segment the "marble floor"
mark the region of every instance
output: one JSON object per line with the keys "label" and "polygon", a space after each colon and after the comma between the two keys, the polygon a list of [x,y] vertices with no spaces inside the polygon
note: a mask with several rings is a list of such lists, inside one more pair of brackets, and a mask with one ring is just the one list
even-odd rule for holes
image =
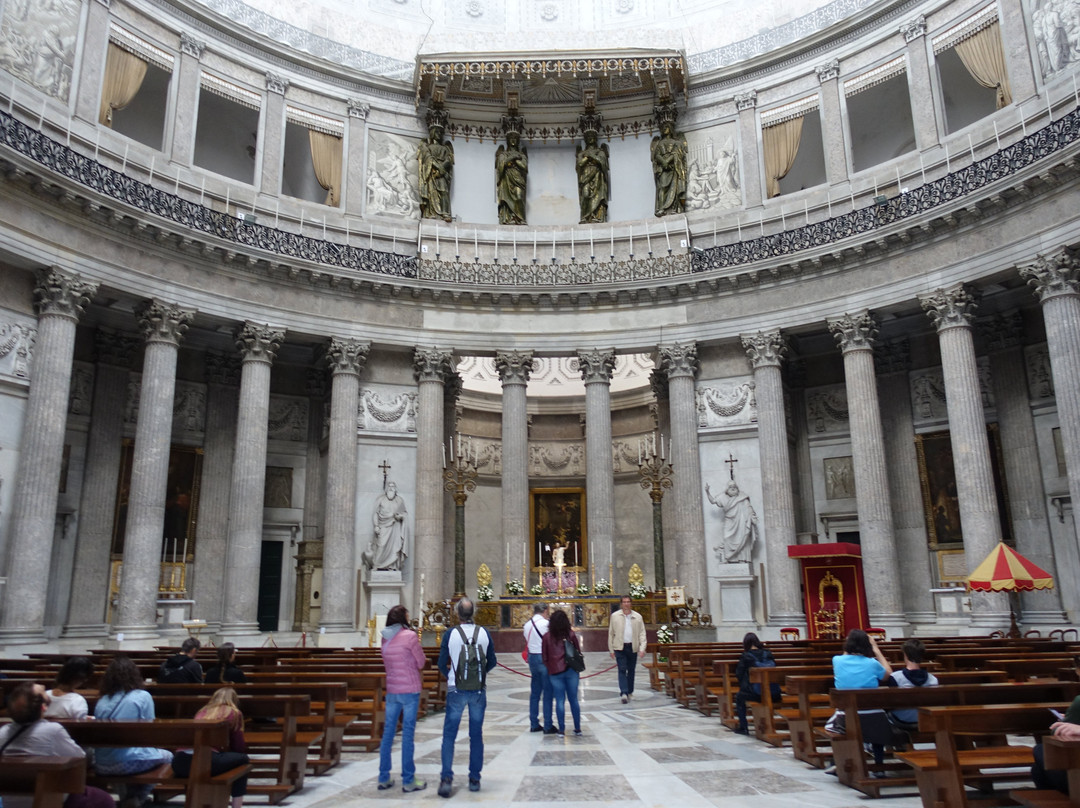
{"label": "marble floor", "polygon": [[[723,728],[718,720],[681,708],[666,696],[648,689],[648,675],[639,666],[638,689],[629,705],[620,702],[615,669],[601,673],[612,663],[606,654],[589,653],[580,695],[584,736],[563,738],[528,732],[529,679],[501,667],[489,674],[482,790],[476,794],[468,791],[467,762],[468,757],[467,716],[463,720],[456,746],[454,792],[448,801],[437,797],[443,712],[419,720],[416,735],[417,778],[428,780],[427,790],[410,794],[401,792],[399,742],[394,749],[393,789],[377,791],[378,754],[347,753],[342,764],[324,776],[307,778],[304,790],[281,804],[293,808],[325,808],[382,802],[395,806],[426,805],[463,801],[532,808],[590,806],[708,808],[845,808],[874,802],[839,784],[834,778],[794,760],[789,749],[775,749]],[[912,791],[884,800],[882,808],[922,808],[918,796]],[[518,655],[503,655],[501,661],[516,671],[528,673]]]}

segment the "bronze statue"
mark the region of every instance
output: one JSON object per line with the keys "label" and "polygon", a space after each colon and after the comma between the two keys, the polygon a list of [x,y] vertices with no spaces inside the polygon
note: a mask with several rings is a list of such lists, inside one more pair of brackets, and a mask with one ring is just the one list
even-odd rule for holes
{"label": "bronze statue", "polygon": [[421,143],[418,149],[420,204],[422,218],[442,219],[448,222],[452,221],[450,191],[454,165],[454,153],[452,143],[443,141],[443,127],[436,123],[429,127],[429,138]]}
{"label": "bronze statue", "polygon": [[596,131],[586,130],[584,135],[585,143],[576,148],[576,166],[579,190],[580,223],[602,223],[607,221],[610,188],[609,171],[609,150],[606,144],[599,145]]}
{"label": "bronze statue", "polygon": [[520,136],[517,132],[511,131],[506,134],[506,147],[500,145],[496,152],[496,183],[499,224],[526,224],[526,191],[528,168],[528,160],[527,151],[519,146]]}
{"label": "bronze statue", "polygon": [[666,121],[661,124],[661,134],[653,139],[651,146],[651,156],[655,182],[655,215],[659,217],[671,214],[683,213],[685,208],[687,184],[687,142],[684,135],[676,132],[674,122]]}

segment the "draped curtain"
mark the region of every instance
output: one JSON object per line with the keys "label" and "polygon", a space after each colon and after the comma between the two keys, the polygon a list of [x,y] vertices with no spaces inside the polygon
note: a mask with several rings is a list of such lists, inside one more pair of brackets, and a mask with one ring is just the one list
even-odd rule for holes
{"label": "draped curtain", "polygon": [[111,128],[113,121],[114,110],[122,109],[129,105],[140,88],[146,74],[148,63],[142,59],[110,42],[108,48],[99,115],[99,122]]}
{"label": "draped curtain", "polygon": [[790,171],[799,149],[803,124],[803,116],[763,128],[762,133],[767,190],[767,196],[771,198],[780,195],[779,181]]}
{"label": "draped curtain", "polygon": [[983,87],[995,89],[997,93],[997,108],[1001,109],[1012,102],[1011,89],[1006,70],[999,23],[995,20],[992,24],[973,35],[957,43],[955,49],[964,66],[975,80]]}
{"label": "draped curtain", "polygon": [[313,167],[317,179],[321,186],[328,191],[325,204],[336,207],[339,203],[339,198],[342,174],[342,138],[313,130],[309,130],[309,138]]}

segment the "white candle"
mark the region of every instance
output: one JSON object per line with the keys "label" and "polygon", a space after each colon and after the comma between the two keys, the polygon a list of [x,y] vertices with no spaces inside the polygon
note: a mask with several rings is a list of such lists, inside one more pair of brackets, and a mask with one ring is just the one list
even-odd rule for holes
{"label": "white candle", "polygon": [[643,441],[639,440],[638,447],[638,466],[642,465],[642,442]]}
{"label": "white candle", "polygon": [[742,241],[741,230],[741,215],[737,215],[737,239],[740,243]]}
{"label": "white candle", "polygon": [[455,257],[461,256],[460,255],[458,237],[458,230],[455,226],[454,235]]}
{"label": "white candle", "polygon": [[180,179],[180,169],[178,166],[177,171],[176,179],[174,187],[174,195],[178,195],[178,190]]}
{"label": "white candle", "polygon": [[551,257],[554,262],[556,255],[556,236],[553,230],[552,241],[552,253]]}
{"label": "white candle", "polygon": [[478,259],[478,228],[474,228],[474,259]]}
{"label": "white candle", "polygon": [[97,162],[98,160],[101,131],[100,128],[95,131],[95,136],[94,161]]}
{"label": "white candle", "polygon": [[574,233],[571,227],[570,234],[571,256],[572,261],[575,257],[575,250]]}
{"label": "white candle", "polygon": [[444,469],[446,465],[446,449],[445,445],[441,445],[442,455],[442,465]]}
{"label": "white candle", "polygon": [[610,235],[610,254],[612,261],[614,258],[614,228],[612,227]]}
{"label": "white candle", "polygon": [[[280,198],[278,198],[276,202],[275,215],[274,225],[276,229],[278,227],[280,211]],[[205,177],[204,179],[204,187],[205,185]]]}
{"label": "white candle", "polygon": [[494,238],[494,257],[497,263],[498,257],[498,230],[496,227]]}
{"label": "white candle", "polygon": [[152,155],[152,159],[151,164],[149,171],[148,183],[152,184],[155,165],[156,159],[156,155]]}
{"label": "white candle", "polygon": [[922,153],[920,152],[919,158],[920,160],[920,167],[922,183],[924,185],[926,184],[926,180],[924,162]]}
{"label": "white candle", "polygon": [[827,190],[827,218],[831,218],[831,195]]}
{"label": "white candle", "polygon": [[1048,117],[1052,123],[1052,108],[1049,90],[1047,90],[1046,95],[1047,108],[1048,112]]}
{"label": "white candle", "polygon": [[804,212],[807,226],[809,225],[808,206],[808,201],[804,200]]}
{"label": "white candle", "polygon": [[666,244],[666,249],[670,251],[671,249],[668,224],[665,218],[663,223],[664,227],[664,232]]}
{"label": "white candle", "polygon": [[969,143],[969,148],[972,158],[973,164],[976,160],[973,144],[972,137],[969,131],[968,137]]}
{"label": "white candle", "polygon": [[516,238],[516,230],[512,230],[512,240],[513,254],[513,258],[516,262],[518,255],[517,257]]}
{"label": "white candle", "polygon": [[420,253],[422,246],[422,225],[418,225],[417,253]]}
{"label": "white candle", "polygon": [[505,547],[505,564],[508,569],[509,565],[509,547],[508,543]]}
{"label": "white candle", "polygon": [[631,224],[629,234],[629,254],[632,258],[633,254],[633,233],[632,226]]}
{"label": "white candle", "polygon": [[[995,138],[996,146],[997,150],[1000,150],[1000,142],[998,130],[996,122],[993,122],[993,126],[995,134]],[[1075,86],[1075,75],[1073,79]]]}
{"label": "white candle", "polygon": [[652,254],[651,241],[651,235],[647,223],[645,227],[645,232],[647,240],[647,250],[650,255]]}
{"label": "white candle", "polygon": [[786,230],[786,220],[785,213],[783,205],[781,205],[780,210],[781,210],[782,224],[781,231]]}
{"label": "white candle", "polygon": [[595,257],[594,243],[593,236],[593,232],[590,227],[589,234],[590,255],[591,259]]}
{"label": "white candle", "polygon": [[578,547],[576,543],[574,545],[574,565],[577,566],[578,564]]}
{"label": "white candle", "polygon": [[535,263],[537,256],[537,236],[534,230],[533,241],[533,245],[532,258]]}
{"label": "white candle", "polygon": [[664,441],[664,436],[661,432],[660,439],[660,456],[661,460],[666,458],[665,446]]}
{"label": "white candle", "polygon": [[187,550],[187,546],[188,540],[185,536],[183,547],[182,561],[186,563]]}
{"label": "white candle", "polygon": [[[230,198],[230,194],[231,188],[227,186],[227,190],[225,204],[225,212],[228,216],[229,212]],[[302,233],[303,219],[303,214],[302,212],[301,223],[301,231]]]}
{"label": "white candle", "polygon": [[[204,205],[205,189],[206,179],[204,175],[202,180],[200,194],[200,205]],[[276,219],[275,222],[276,225]]]}
{"label": "white candle", "polygon": [[126,164],[128,157],[129,144],[125,144],[125,151],[123,160],[122,165],[122,173],[126,172]]}
{"label": "white candle", "polygon": [[898,192],[902,191],[901,190],[902,183],[900,170],[898,164],[896,167],[896,176],[897,180]]}

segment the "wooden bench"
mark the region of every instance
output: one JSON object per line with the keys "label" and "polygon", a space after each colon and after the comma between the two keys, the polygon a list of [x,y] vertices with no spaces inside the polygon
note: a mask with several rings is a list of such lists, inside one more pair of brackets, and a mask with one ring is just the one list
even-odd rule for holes
{"label": "wooden bench", "polygon": [[0,796],[21,796],[32,795],[34,808],[61,808],[68,793],[83,793],[86,787],[87,763],[84,757],[12,756],[0,760]]}

